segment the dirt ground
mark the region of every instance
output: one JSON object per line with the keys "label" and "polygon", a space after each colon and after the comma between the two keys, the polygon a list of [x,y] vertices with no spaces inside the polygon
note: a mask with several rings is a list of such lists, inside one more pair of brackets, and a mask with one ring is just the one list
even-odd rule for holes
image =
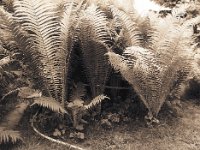
{"label": "dirt ground", "polygon": [[[200,150],[200,104],[196,101],[183,101],[183,111],[181,117],[175,117],[164,111],[159,116],[160,120],[160,124],[158,126],[151,128],[145,126],[143,121],[137,120],[133,120],[128,123],[123,123],[114,125],[111,129],[105,129],[101,127],[97,124],[92,127],[90,127],[86,134],[87,138],[83,141],[71,141],[69,142],[78,145],[86,150]],[[66,150],[70,148],[53,143],[42,138],[35,134],[30,127],[28,134],[26,130],[25,138],[24,140],[25,144],[14,149],[19,150]]]}

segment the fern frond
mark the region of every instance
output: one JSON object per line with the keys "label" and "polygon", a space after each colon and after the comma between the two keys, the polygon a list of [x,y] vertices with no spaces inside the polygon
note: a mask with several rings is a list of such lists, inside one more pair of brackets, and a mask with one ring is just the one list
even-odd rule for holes
{"label": "fern frond", "polygon": [[[93,5],[89,6],[84,13],[84,16],[81,21],[80,28],[81,32],[79,36],[80,38],[83,57],[83,61],[85,66],[86,74],[87,78],[89,82],[93,97],[97,96],[98,95],[104,91],[104,87],[108,76],[110,68],[107,59],[104,55],[108,50],[108,46],[110,42],[110,37],[107,31],[108,27],[107,26],[108,22],[104,13],[100,10],[99,10],[97,6]],[[96,85],[100,85],[100,87],[96,87]]]}
{"label": "fern frond", "polygon": [[170,63],[174,60],[179,59],[180,57],[188,59],[192,59],[191,58],[193,54],[192,50],[190,48],[192,47],[190,46],[194,44],[194,38],[191,36],[193,35],[192,26],[184,25],[179,24],[172,16],[167,17],[169,18],[163,19],[162,19],[154,26],[155,30],[154,34],[152,36],[152,45],[151,47],[153,51],[155,51],[160,58],[162,61],[163,59],[163,63]]}
{"label": "fern frond", "polygon": [[61,33],[60,37],[61,41],[61,49],[63,49],[62,59],[65,64],[62,64],[65,66],[62,74],[64,81],[63,85],[62,98],[62,104],[64,107],[64,101],[66,100],[67,90],[66,86],[67,84],[67,80],[69,76],[70,62],[72,56],[72,52],[74,47],[75,41],[77,41],[77,30],[79,22],[78,20],[78,16],[79,12],[82,8],[82,3],[78,3],[76,0],[72,0],[68,2],[65,2],[64,7],[64,12],[61,13],[61,19],[60,23],[61,27],[60,31]]}
{"label": "fern frond", "polygon": [[[158,54],[154,51],[146,49],[139,47],[128,47],[124,52],[122,56],[112,53],[108,53],[109,59],[111,63],[115,70],[119,71],[126,80],[131,84],[133,88],[140,97],[142,101],[151,113],[156,117],[161,107],[169,94],[174,87],[174,83],[177,82],[177,86],[182,83],[187,76],[190,70],[190,62],[180,58],[169,62],[163,63],[162,58],[161,60]],[[182,65],[181,61],[185,63],[185,65]]]}
{"label": "fern frond", "polygon": [[87,105],[84,105],[84,109],[87,110],[88,110],[96,106],[101,103],[104,99],[109,99],[109,97],[102,95],[100,95],[96,97]]}
{"label": "fern frond", "polygon": [[18,124],[24,114],[24,112],[28,106],[28,103],[22,102],[24,103],[19,103],[14,109],[10,111],[6,117],[5,116],[4,120],[0,125],[0,126],[4,126],[8,128],[9,129],[14,129]]}
{"label": "fern frond", "polygon": [[126,48],[123,54],[123,56],[127,59],[125,60],[130,60],[129,63],[130,65],[131,61],[130,63],[131,60],[133,64],[134,62],[134,69],[140,69],[141,71],[143,70],[144,72],[148,72],[149,70],[153,68],[158,69],[160,70],[161,68],[160,64],[160,60],[156,58],[156,56],[155,52],[148,49],[147,49],[140,47],[133,46],[131,47]]}
{"label": "fern frond", "polygon": [[[157,114],[160,110],[162,105],[165,101],[167,97],[167,96],[171,95],[177,98],[180,98],[182,91],[180,91],[181,86],[187,81],[188,77],[191,72],[191,62],[183,59],[180,59],[173,62],[163,71],[161,76],[160,77],[162,82],[161,85],[160,96],[158,104],[159,102],[159,104],[157,108],[155,107],[156,112]],[[184,66],[183,64],[184,61]]]}
{"label": "fern frond", "polygon": [[45,107],[53,111],[53,112],[62,113],[62,114],[67,113],[65,109],[61,106],[61,104],[54,99],[52,98],[46,97],[43,97],[35,99],[32,105],[30,106],[36,105],[36,104],[40,106]]}
{"label": "fern frond", "polygon": [[[12,18],[12,14],[6,11],[5,10],[3,7],[0,7],[0,23],[1,21],[0,28],[0,42],[1,40],[3,44],[8,45],[10,45],[8,46],[12,48],[16,47],[15,38],[13,33],[11,27],[10,28]],[[9,44],[12,43],[12,45]]]}
{"label": "fern frond", "polygon": [[84,18],[82,18],[88,20],[91,25],[92,23],[92,31],[94,35],[94,39],[105,44],[109,44],[109,43],[111,40],[111,38],[109,34],[108,33],[108,21],[106,16],[104,12],[99,9],[96,5],[92,5],[90,6],[86,9],[84,14],[85,14]]}
{"label": "fern frond", "polygon": [[2,127],[0,127],[0,144],[9,143],[7,142],[15,143],[19,141],[22,141],[22,138],[19,132],[20,131],[7,130],[6,128]]}
{"label": "fern frond", "polygon": [[104,55],[109,57],[109,61],[116,72],[117,71],[126,73],[124,72],[126,71],[130,68],[128,68],[128,63],[127,65],[128,61],[127,63],[126,61],[121,55],[117,54],[116,54],[113,52],[109,52]]}
{"label": "fern frond", "polygon": [[82,99],[83,97],[84,95],[85,97],[86,91],[86,90],[83,84],[81,83],[77,83],[77,84],[74,88],[72,92],[72,95],[70,97],[70,101],[73,101],[78,99]]}
{"label": "fern frond", "polygon": [[[147,48],[137,47],[134,45],[124,50],[122,56],[111,52],[107,54],[112,65],[115,70],[119,71],[126,80],[131,84],[133,88],[140,97],[140,98],[153,116],[156,116],[167,97],[173,89],[182,84],[187,77],[191,69],[191,63],[193,56],[194,40],[192,36],[193,32],[191,24],[186,22],[185,23],[181,20],[169,15],[165,18],[159,18],[156,14],[149,17],[150,36],[149,36]],[[198,20],[190,21],[195,23]],[[178,94],[179,92],[175,93]]]}
{"label": "fern frond", "polygon": [[14,18],[14,16],[6,11],[1,7],[0,8],[0,20],[2,24],[0,26],[4,26],[1,28],[5,28],[6,32],[9,33],[10,37],[9,38],[11,42],[12,40],[12,45],[14,42],[14,46],[11,46],[15,48],[15,49],[24,50],[23,53],[28,57],[28,62],[31,62],[32,68],[35,71],[33,72],[37,72],[37,68],[39,67],[34,67],[38,65],[38,62],[40,62],[38,58],[39,57],[37,52],[29,50],[30,51],[25,51],[25,50],[27,47],[26,45],[31,44],[29,43],[27,44],[26,41],[29,42],[27,39],[29,37],[28,32],[24,31],[22,27]]}
{"label": "fern frond", "polygon": [[[73,7],[73,1],[69,7],[66,7],[65,5],[64,13],[63,11],[61,22],[61,33],[60,37],[62,42],[61,45],[61,46],[63,49],[63,53],[62,57],[63,61],[65,64],[61,64],[65,66],[63,70],[62,77],[63,75],[64,82],[62,88],[62,102],[63,108],[65,103],[66,97],[67,89],[66,87],[68,74],[69,64],[69,58],[71,57],[72,47],[69,47],[69,43],[72,42],[71,46],[72,44],[73,46],[73,41],[72,41],[69,39],[71,20],[72,22],[71,15]],[[73,36],[72,34],[72,38],[73,40]]]}
{"label": "fern frond", "polygon": [[134,21],[129,14],[125,12],[121,10],[120,10],[113,6],[110,6],[110,8],[114,18],[116,18],[116,17],[121,19],[122,25],[123,28],[125,33],[125,37],[124,38],[128,41],[128,45],[126,46],[140,46],[141,44],[141,39],[139,35],[141,34],[138,31],[136,23]]}
{"label": "fern frond", "polygon": [[141,40],[142,38],[141,45],[143,47],[149,49],[151,44],[151,37],[154,31],[154,27],[153,29],[149,18],[151,17],[149,16],[147,17],[138,17],[140,18],[136,20],[137,27],[140,34]]}
{"label": "fern frond", "polygon": [[59,100],[63,99],[62,98],[62,88],[63,78],[62,74],[64,61],[61,57],[63,53],[61,48],[60,50],[60,44],[61,42],[59,38],[60,37],[60,33],[58,29],[59,25],[58,21],[58,17],[56,14],[56,6],[49,0],[24,0],[20,1],[15,1],[14,6],[15,14],[14,12],[16,22],[20,23],[24,31],[29,32],[29,37],[24,39],[23,43],[21,43],[25,45],[24,53],[29,53],[33,59],[35,64],[37,64],[36,68],[37,68],[40,77],[42,75],[42,79],[45,84],[46,88],[51,96]]}
{"label": "fern frond", "polygon": [[[115,66],[114,69],[119,66],[119,70],[123,77],[129,82],[140,97],[143,102],[148,109],[151,109],[151,104],[150,106],[151,101],[157,101],[158,95],[158,93],[154,93],[154,96],[152,96],[153,92],[157,92],[159,88],[159,84],[160,80],[157,74],[159,74],[160,70],[159,61],[155,58],[155,54],[150,50],[141,48],[142,47],[133,47],[135,46],[127,48],[124,52],[122,56],[115,54],[110,55],[110,61],[113,66]],[[119,60],[122,62],[117,62],[114,60]],[[155,84],[158,83],[158,85]]]}

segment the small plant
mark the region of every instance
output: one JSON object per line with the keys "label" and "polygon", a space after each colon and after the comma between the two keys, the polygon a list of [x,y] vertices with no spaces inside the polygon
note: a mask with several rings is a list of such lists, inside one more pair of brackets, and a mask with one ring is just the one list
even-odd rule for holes
{"label": "small plant", "polygon": [[73,120],[73,124],[74,128],[79,130],[83,130],[83,124],[81,123],[86,123],[86,121],[84,121],[82,117],[87,114],[87,112],[99,104],[101,104],[102,101],[106,99],[110,99],[106,96],[102,95],[97,96],[93,99],[91,100],[89,104],[83,104],[85,103],[83,99],[83,98],[85,95],[85,90],[83,84],[79,83],[78,83],[76,87],[73,91],[72,95],[70,99],[71,102],[67,104],[69,109],[70,107]]}

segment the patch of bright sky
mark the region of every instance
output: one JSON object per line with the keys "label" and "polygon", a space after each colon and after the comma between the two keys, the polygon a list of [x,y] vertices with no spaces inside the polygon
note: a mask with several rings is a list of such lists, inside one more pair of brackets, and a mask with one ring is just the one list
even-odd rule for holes
{"label": "patch of bright sky", "polygon": [[[139,14],[143,16],[146,16],[150,10],[157,11],[165,9],[164,10],[169,9],[170,8],[166,8],[162,6],[159,6],[161,5],[155,3],[155,2],[148,0],[133,0],[133,6],[136,10],[138,13]],[[124,0],[120,0],[120,1],[124,1],[125,2]]]}

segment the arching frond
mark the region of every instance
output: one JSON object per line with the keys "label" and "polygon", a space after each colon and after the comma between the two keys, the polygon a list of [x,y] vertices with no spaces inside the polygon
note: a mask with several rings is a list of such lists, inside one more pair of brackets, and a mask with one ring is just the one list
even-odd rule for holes
{"label": "arching frond", "polygon": [[14,4],[15,14],[15,20],[20,23],[24,31],[29,33],[29,37],[23,39],[23,42],[25,49],[22,49],[24,53],[28,53],[31,55],[32,59],[37,66],[36,67],[38,71],[38,75],[42,77],[43,82],[44,82],[49,94],[56,99],[61,100],[62,94],[62,90],[63,76],[62,76],[64,60],[62,58],[63,50],[59,46],[61,42],[59,38],[60,37],[60,33],[58,29],[59,25],[55,10],[56,10],[55,5],[49,0],[34,0],[28,1],[30,0],[24,0],[20,1],[16,1]]}
{"label": "arching frond", "polygon": [[127,42],[128,40],[128,46],[140,46],[141,44],[140,38],[136,23],[135,24],[134,19],[132,19],[130,15],[129,15],[125,12],[116,8],[117,7],[111,6],[110,7],[110,8],[114,18],[116,18],[116,17],[121,19],[122,26],[125,34],[124,38],[125,38]]}
{"label": "arching frond", "polygon": [[60,23],[61,27],[60,30],[61,34],[60,35],[61,45],[60,45],[63,50],[62,56],[63,64],[61,65],[65,66],[63,68],[62,77],[64,81],[62,84],[62,105],[64,106],[67,94],[67,82],[69,75],[70,62],[73,49],[74,45],[75,42],[77,37],[76,32],[76,28],[78,25],[77,15],[80,8],[79,4],[74,0],[70,1],[72,2],[66,2],[64,6],[63,12],[61,12],[61,19]]}
{"label": "arching frond", "polygon": [[121,55],[113,53],[114,52],[109,52],[104,55],[109,56],[109,61],[114,69],[115,70],[120,72],[124,72],[124,74],[126,70],[127,71],[129,69],[127,63],[129,62],[126,62],[125,57],[124,59]]}
{"label": "arching frond", "polygon": [[[172,95],[176,98],[180,98],[181,95],[179,94],[183,94],[182,91],[179,91],[182,84],[183,84],[186,82],[191,71],[191,62],[180,58],[180,59],[173,62],[162,72],[162,76],[160,76],[162,82],[161,85],[160,96],[159,103],[159,107],[153,109],[157,110],[155,111],[158,113],[161,108],[162,104],[164,103],[166,99],[169,94],[174,94]],[[184,66],[183,64],[184,61]],[[175,93],[170,93],[173,92]]]}
{"label": "arching frond", "polygon": [[[153,116],[157,116],[160,109],[167,97],[175,86],[179,86],[187,77],[190,71],[190,61],[182,59],[181,55],[177,56],[180,59],[175,59],[172,61],[164,63],[162,59],[157,52],[139,47],[133,47],[135,46],[127,48],[124,52],[122,56],[121,56],[112,52],[108,53],[109,59],[114,69],[120,72],[125,79],[131,84],[133,88],[140,97],[140,98],[145,105]],[[183,65],[182,63],[186,63]]]}
{"label": "arching frond", "polygon": [[36,105],[36,104],[40,106],[45,107],[53,111],[53,112],[62,113],[62,114],[67,113],[65,109],[62,107],[60,103],[55,100],[55,99],[47,97],[41,97],[36,99],[35,99],[32,105],[30,106]]}
{"label": "arching frond", "polygon": [[110,99],[108,97],[103,95],[100,95],[96,97],[87,105],[84,105],[84,109],[87,110],[88,110],[96,106],[102,102],[103,100],[108,99]]}
{"label": "arching frond", "polygon": [[[123,77],[129,82],[140,97],[143,102],[148,109],[154,112],[151,107],[152,107],[152,103],[155,102],[155,104],[158,100],[158,93],[160,80],[158,74],[160,73],[160,69],[159,62],[156,58],[154,53],[151,52],[151,50],[144,49],[140,47],[130,47],[125,50],[122,56],[112,53],[109,54],[109,59],[111,63],[114,67],[114,69],[119,68],[119,70]],[[115,60],[119,60],[116,64]]]}
{"label": "arching frond", "polygon": [[28,106],[28,103],[22,102],[24,103],[19,103],[14,109],[9,112],[7,116],[5,116],[4,120],[0,125],[1,126],[3,126],[9,129],[14,129],[18,124],[24,114],[24,112]]}
{"label": "arching frond", "polygon": [[151,44],[151,37],[154,31],[154,28],[152,26],[149,18],[151,17],[149,16],[147,17],[140,17],[136,20],[136,24],[139,32],[140,33],[139,35],[142,40],[141,41],[141,46],[145,48],[149,49]]}
{"label": "arching frond", "polygon": [[10,27],[11,20],[12,16],[12,14],[7,12],[3,7],[0,7],[0,23],[1,21],[0,30],[0,41],[7,46],[11,47],[12,48],[16,47],[16,45],[14,35],[11,28]]}
{"label": "arching frond", "polygon": [[[11,36],[9,37],[14,41],[15,41],[14,47],[18,49],[23,53],[25,57],[23,59],[25,63],[31,66],[32,73],[38,76],[33,76],[35,77],[40,81],[36,81],[40,83],[40,88],[44,91],[48,92],[50,90],[47,90],[48,87],[46,82],[45,82],[46,80],[41,70],[41,65],[40,56],[39,52],[34,50],[35,49],[30,49],[26,46],[29,45],[30,45],[30,41],[28,40],[29,36],[28,31],[23,30],[23,27],[15,20],[13,15],[9,13],[2,8],[0,9],[1,19],[3,23],[2,25],[5,26],[6,30],[9,32]],[[39,79],[38,77],[39,75]],[[42,81],[44,82],[41,82]],[[50,93],[49,94],[50,96]]]}
{"label": "arching frond", "polygon": [[0,127],[0,144],[4,144],[9,142],[14,143],[19,142],[17,141],[22,141],[22,138],[19,132],[18,131],[8,130],[6,128],[2,127]]}
{"label": "arching frond", "polygon": [[91,6],[87,8],[81,21],[80,28],[81,32],[79,36],[80,38],[83,57],[83,61],[85,66],[86,74],[92,93],[93,97],[97,96],[98,95],[104,91],[104,87],[108,76],[109,74],[109,70],[110,68],[107,59],[104,55],[108,50],[108,47],[110,43],[110,37],[107,31],[108,27],[107,26],[108,22],[104,13],[100,10],[99,10],[97,6],[93,5],[91,5]]}
{"label": "arching frond", "polygon": [[191,59],[193,54],[193,52],[191,49],[193,44],[194,46],[193,30],[192,26],[185,25],[180,23],[177,19],[172,17],[173,16],[168,16],[168,18],[163,19],[162,17],[158,23],[154,24],[154,28],[155,30],[151,38],[152,39],[151,44],[151,49],[157,53],[163,62],[164,63],[172,63],[174,60],[182,58]]}

